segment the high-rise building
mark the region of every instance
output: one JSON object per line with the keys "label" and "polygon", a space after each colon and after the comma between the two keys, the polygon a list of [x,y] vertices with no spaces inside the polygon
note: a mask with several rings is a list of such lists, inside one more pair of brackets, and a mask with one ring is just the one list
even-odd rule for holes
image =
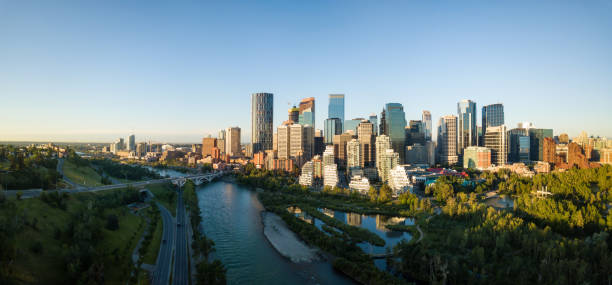
{"label": "high-rise building", "polygon": [[218,135],[218,139],[223,140],[225,140],[225,136],[226,136],[225,130],[220,130]]}
{"label": "high-rise building", "polygon": [[425,109],[422,113],[422,121],[424,126],[425,140],[427,141],[431,141],[432,139],[432,122],[431,115],[430,111],[426,110]]}
{"label": "high-rise building", "polygon": [[323,180],[324,186],[334,187],[337,186],[338,182],[338,172],[337,165],[335,164],[332,164],[324,166],[323,175]]}
{"label": "high-rise building", "polygon": [[364,119],[365,118],[355,118],[353,119],[344,121],[344,126],[343,128],[344,132],[352,131],[355,135],[357,132],[357,128],[359,125]]}
{"label": "high-rise building", "polygon": [[422,121],[418,120],[410,120],[409,122],[409,126],[406,127],[406,135],[405,133],[406,140],[406,144],[407,146],[411,145],[416,144],[424,145],[426,140],[425,138],[424,125]]}
{"label": "high-rise building", "polygon": [[278,127],[276,135],[277,139],[277,155],[278,159],[284,159],[286,160],[290,158],[290,130],[289,126],[292,124],[290,123],[286,124],[284,124]]}
{"label": "high-rise building", "polygon": [[407,124],[403,107],[400,103],[387,103],[385,106],[385,117],[386,123],[385,130],[391,141],[391,146],[395,152],[399,154],[401,164],[405,158],[405,128]]}
{"label": "high-rise building", "polygon": [[448,115],[440,118],[438,126],[438,130],[437,141],[438,149],[437,154],[439,163],[452,165],[458,162],[457,149],[457,117],[453,115]]}
{"label": "high-rise building", "polygon": [[478,146],[478,139],[476,121],[476,103],[470,100],[462,100],[457,104],[458,124],[458,129],[457,133],[458,141],[458,154],[462,154],[463,150],[467,147],[472,146]]}
{"label": "high-rise building", "polygon": [[426,145],[422,145],[418,143],[408,146],[406,146],[406,156],[405,163],[408,164],[412,165],[419,164],[425,164],[429,165],[430,163],[428,150]]}
{"label": "high-rise building", "polygon": [[553,138],[553,130],[551,129],[529,128],[528,132],[530,139],[530,161],[543,161],[544,154],[543,150],[544,144],[544,138]]}
{"label": "high-rise building", "polygon": [[206,157],[213,154],[213,148],[217,147],[218,143],[216,138],[208,137],[202,139],[202,157]]}
{"label": "high-rise building", "polygon": [[128,137],[128,141],[127,150],[131,152],[136,150],[135,136],[136,135],[132,134]]}
{"label": "high-rise building", "polygon": [[324,125],[324,140],[325,144],[333,144],[333,140],[334,136],[342,133],[342,124],[339,118],[329,118],[325,120]]}
{"label": "high-rise building", "polygon": [[493,127],[500,126],[504,124],[504,111],[503,104],[499,103],[483,106],[482,111],[482,126],[483,134],[486,135],[487,127]]}
{"label": "high-rise building", "polygon": [[345,115],[344,111],[345,111],[344,105],[345,99],[345,95],[343,94],[331,94],[329,95],[328,118],[337,118],[340,120],[341,126],[341,132],[342,134],[343,130]]}
{"label": "high-rise building", "polygon": [[252,93],[251,118],[252,127],[251,140],[253,153],[272,149],[273,129],[273,94],[269,93]]}
{"label": "high-rise building", "polygon": [[553,138],[547,137],[543,139],[543,157],[542,161],[555,164],[556,160],[556,153],[557,147],[555,142]]}
{"label": "high-rise building", "polygon": [[303,165],[301,170],[301,174],[299,177],[299,184],[305,186],[311,186],[313,185],[314,177],[314,165],[312,161],[308,161]]}
{"label": "high-rise building", "polygon": [[391,170],[400,164],[399,154],[393,151],[393,149],[386,149],[380,156],[381,160],[379,164],[378,172],[382,182],[387,182],[389,178],[389,174]]}
{"label": "high-rise building", "polygon": [[569,137],[567,133],[563,133],[559,135],[559,143],[566,144],[570,143],[569,142]]}
{"label": "high-rise building", "polygon": [[295,106],[294,106],[288,110],[288,120],[294,123],[299,123],[299,115],[300,109]]}
{"label": "high-rise building", "polygon": [[328,165],[335,164],[334,147],[333,145],[327,145],[322,157],[323,168],[324,167]]}
{"label": "high-rise building", "polygon": [[347,144],[352,138],[353,140],[353,135],[349,133],[341,133],[343,134],[335,135],[333,141],[334,145],[334,152],[336,160],[336,164],[337,163],[339,168],[344,169],[346,168],[347,162]]}
{"label": "high-rise building", "polygon": [[374,165],[374,160],[375,147],[374,149],[375,139],[374,130],[375,124],[368,120],[364,120],[357,126],[357,136],[359,141],[360,147],[360,165],[362,168],[369,167]]}
{"label": "high-rise building", "polygon": [[471,146],[464,149],[463,162],[463,167],[466,168],[481,169],[485,169],[491,166],[491,150],[485,147]]}
{"label": "high-rise building", "polygon": [[378,124],[377,115],[374,113],[372,113],[369,117],[369,119],[368,119],[373,125],[373,135],[378,135]]}
{"label": "high-rise building", "polygon": [[225,141],[226,146],[225,149],[227,155],[231,156],[239,156],[241,153],[241,129],[238,127],[231,127],[226,129],[226,143]]}
{"label": "high-rise building", "polygon": [[358,140],[357,139],[353,139],[348,142],[347,143],[347,169],[355,168],[356,167],[360,167],[360,145]]}
{"label": "high-rise building", "polygon": [[499,166],[507,164],[508,152],[508,148],[507,131],[505,125],[493,127],[488,126],[484,135],[484,147],[485,147],[491,150],[491,162],[497,166]]}
{"label": "high-rise building", "polygon": [[379,135],[383,134],[388,136],[388,131],[386,128],[386,116],[384,108],[382,109],[379,127]]}
{"label": "high-rise building", "polygon": [[529,141],[528,130],[524,128],[515,128],[508,131],[509,151],[508,161],[512,163],[520,162],[527,163],[529,160],[529,148],[530,150]]}
{"label": "high-rise building", "polygon": [[313,157],[314,145],[314,131],[311,125],[304,126],[300,124],[294,124],[287,122],[277,128],[277,155],[279,159],[291,159],[299,168],[304,163]]}
{"label": "high-rise building", "polygon": [[325,149],[325,144],[323,134],[323,132],[319,129],[314,131],[314,144],[313,155],[322,155],[322,154]]}
{"label": "high-rise building", "polygon": [[376,167],[380,172],[380,163],[382,159],[382,155],[385,150],[391,148],[391,144],[390,140],[388,136],[383,134],[376,137],[375,144],[375,153],[376,161],[375,159]]}
{"label": "high-rise building", "polygon": [[299,107],[299,124],[304,125],[309,125],[313,127],[314,129],[315,125],[315,101],[314,97],[308,97],[310,98],[305,98],[300,102]]}

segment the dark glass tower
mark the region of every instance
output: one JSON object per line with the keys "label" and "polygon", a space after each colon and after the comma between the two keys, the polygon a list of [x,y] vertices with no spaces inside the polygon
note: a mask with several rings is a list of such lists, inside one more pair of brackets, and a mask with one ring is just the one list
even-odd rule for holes
{"label": "dark glass tower", "polygon": [[463,154],[463,149],[464,149],[470,146],[477,146],[478,142],[477,128],[476,123],[476,103],[470,100],[462,100],[457,104],[458,124],[457,136],[458,142],[457,146],[459,155]]}
{"label": "dark glass tower", "polygon": [[483,135],[486,135],[486,127],[493,127],[500,126],[504,124],[504,113],[503,104],[499,103],[497,104],[487,105],[482,108],[482,129]]}
{"label": "dark glass tower", "polygon": [[404,163],[405,155],[405,129],[407,125],[404,112],[403,107],[400,103],[386,103],[384,112],[385,116],[385,133],[389,136],[391,143],[392,148],[395,152],[399,154],[400,159],[400,163]]}
{"label": "dark glass tower", "polygon": [[251,112],[252,126],[252,149],[253,153],[273,149],[273,94],[269,93],[254,93],[252,96],[252,108]]}

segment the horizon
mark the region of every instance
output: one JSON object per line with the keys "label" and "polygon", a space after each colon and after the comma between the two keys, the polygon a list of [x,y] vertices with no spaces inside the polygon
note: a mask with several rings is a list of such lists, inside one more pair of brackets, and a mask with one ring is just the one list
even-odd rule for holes
{"label": "horizon", "polygon": [[172,143],[193,143],[230,126],[241,127],[241,143],[250,143],[250,97],[253,92],[274,93],[274,130],[287,118],[287,109],[307,97],[315,97],[316,129],[323,129],[329,94],[345,94],[345,120],[375,114],[379,117],[384,103],[397,102],[403,105],[407,120],[420,120],[423,109],[431,111],[434,138],[438,119],[445,115],[456,115],[457,102],[466,98],[476,103],[478,125],[483,105],[503,102],[508,129],[524,121],[532,122],[536,128],[551,128],[556,136],[564,132],[573,138],[585,130],[589,136],[612,137],[612,114],[606,107],[612,105],[612,56],[612,16],[612,5],[605,1],[579,2],[519,2],[495,4],[453,3],[441,6],[430,3],[398,3],[374,5],[368,2],[248,3],[184,3],[180,5],[144,2],[0,2],[0,35],[6,42],[0,49],[0,91],[8,107],[0,113],[0,141],[81,142],[108,143],[134,132],[139,141],[151,140]]}

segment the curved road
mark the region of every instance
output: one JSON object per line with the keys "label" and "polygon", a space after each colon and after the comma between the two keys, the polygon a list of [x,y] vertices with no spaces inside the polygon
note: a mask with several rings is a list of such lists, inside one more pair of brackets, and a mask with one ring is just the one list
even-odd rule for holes
{"label": "curved road", "polygon": [[160,210],[163,222],[163,227],[162,242],[160,246],[155,269],[153,276],[153,284],[158,285],[167,285],[169,281],[171,269],[172,255],[173,251],[175,227],[174,220],[170,212],[158,202],[156,203]]}

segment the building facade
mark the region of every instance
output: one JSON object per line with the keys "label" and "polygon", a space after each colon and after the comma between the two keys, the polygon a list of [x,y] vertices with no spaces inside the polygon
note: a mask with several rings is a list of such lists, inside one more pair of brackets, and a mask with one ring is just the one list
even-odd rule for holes
{"label": "building facade", "polygon": [[231,156],[240,156],[241,154],[241,129],[238,127],[231,127],[226,129],[226,141],[225,145],[226,145],[225,149],[226,153],[227,154]]}
{"label": "building facade", "polygon": [[336,118],[340,120],[340,133],[344,132],[343,131],[343,127],[345,116],[345,112],[344,114],[345,108],[345,95],[343,94],[330,94],[329,97],[328,114],[328,118]]}
{"label": "building facade", "polygon": [[329,118],[324,121],[324,140],[325,144],[333,144],[333,139],[335,135],[338,135],[342,133],[342,124],[340,119],[336,118]]}
{"label": "building facade", "polygon": [[425,136],[426,141],[432,141],[432,122],[431,115],[430,111],[426,110],[425,109],[422,113],[422,121],[424,126],[424,130]]}
{"label": "building facade", "polygon": [[488,127],[484,135],[484,147],[491,149],[491,163],[497,166],[507,165],[508,151],[507,131],[505,125],[500,125],[502,126]]}
{"label": "building facade", "polygon": [[471,146],[478,146],[478,138],[476,122],[476,103],[470,100],[463,100],[457,103],[458,124],[457,122],[458,127],[457,134],[458,143],[457,145],[459,154],[462,154],[464,149]]}
{"label": "building facade", "polygon": [[386,123],[385,130],[391,141],[391,146],[396,153],[400,156],[400,163],[402,163],[405,157],[405,129],[407,125],[404,112],[403,107],[400,103],[387,103],[385,106],[385,125]]}
{"label": "building facade", "polygon": [[471,146],[466,148],[465,147],[463,158],[463,168],[481,169],[479,170],[485,169],[491,166],[491,150],[485,147]]}
{"label": "building facade", "polygon": [[374,130],[375,124],[368,120],[364,120],[357,126],[357,136],[359,141],[360,147],[360,165],[362,168],[367,167],[374,166],[374,161],[375,149],[374,145],[375,143],[375,139]]}
{"label": "building facade", "polygon": [[299,124],[304,125],[309,125],[313,127],[314,129],[315,125],[315,101],[314,97],[308,97],[310,98],[305,98],[300,102],[299,107]]}
{"label": "building facade", "polygon": [[503,104],[499,103],[483,106],[482,111],[482,131],[485,136],[488,127],[494,127],[503,125],[505,123],[504,118],[504,111]]}
{"label": "building facade", "polygon": [[439,163],[452,165],[458,162],[457,147],[457,117],[453,115],[448,115],[440,118],[438,126],[438,134],[437,139],[438,147],[437,154]]}
{"label": "building facade", "polygon": [[252,93],[251,110],[251,126],[252,124],[251,135],[252,150],[255,154],[260,151],[270,150],[272,149],[273,125],[273,94],[269,93]]}

